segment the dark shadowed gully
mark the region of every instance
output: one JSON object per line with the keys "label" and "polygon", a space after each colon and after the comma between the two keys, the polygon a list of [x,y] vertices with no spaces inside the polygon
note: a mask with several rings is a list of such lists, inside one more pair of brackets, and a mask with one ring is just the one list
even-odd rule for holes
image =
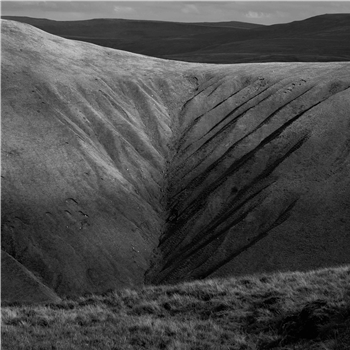
{"label": "dark shadowed gully", "polygon": [[2,27],[2,263],[2,298],[7,301],[52,301],[63,297],[147,284],[172,283],[197,279],[286,270],[304,270],[349,263],[350,249],[350,62],[313,63],[279,63],[216,65],[187,63],[152,58],[57,37],[25,24],[3,20]]}

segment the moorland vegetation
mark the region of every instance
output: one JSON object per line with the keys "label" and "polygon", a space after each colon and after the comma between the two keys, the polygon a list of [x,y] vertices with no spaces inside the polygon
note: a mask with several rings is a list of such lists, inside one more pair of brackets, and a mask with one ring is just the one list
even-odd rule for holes
{"label": "moorland vegetation", "polygon": [[116,291],[110,291],[101,295],[92,294],[73,299],[65,299],[58,303],[31,305],[10,304],[2,307],[2,349],[66,349],[118,349],[122,350],[141,349],[220,349],[224,350],[255,349],[346,350],[350,348],[350,265],[301,273],[295,272],[244,276],[238,278],[214,279],[173,285],[149,286],[139,289],[127,289]]}

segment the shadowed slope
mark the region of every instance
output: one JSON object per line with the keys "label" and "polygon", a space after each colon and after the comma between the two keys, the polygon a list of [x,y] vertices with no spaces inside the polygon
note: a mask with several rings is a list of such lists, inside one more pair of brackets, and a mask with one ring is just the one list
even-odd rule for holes
{"label": "shadowed slope", "polygon": [[306,269],[348,263],[350,254],[350,194],[349,179],[350,129],[348,112],[350,108],[350,63],[310,64],[263,64],[215,65],[193,64],[155,59],[59,38],[27,25],[3,20],[2,42],[2,249],[27,269],[40,276],[43,282],[61,296],[139,285],[145,282],[155,283],[274,270]]}
{"label": "shadowed slope", "polygon": [[1,250],[1,260],[2,278],[1,297],[2,301],[26,303],[59,302],[61,299],[46,286],[35,276],[16,260],[5,252]]}

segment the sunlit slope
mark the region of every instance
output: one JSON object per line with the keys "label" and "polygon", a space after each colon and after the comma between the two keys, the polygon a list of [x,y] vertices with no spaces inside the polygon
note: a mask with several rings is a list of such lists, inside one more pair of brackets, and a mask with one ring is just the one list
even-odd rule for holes
{"label": "sunlit slope", "polygon": [[151,282],[175,282],[180,280],[289,269],[306,269],[349,262],[350,246],[350,157],[350,64],[277,64],[235,65],[233,74],[223,73],[219,68],[198,86],[198,91],[187,100],[179,115],[180,128],[176,144],[176,154],[169,168],[168,225],[162,236],[155,266],[149,273]]}
{"label": "sunlit slope", "polygon": [[2,249],[59,296],[98,292],[146,283],[160,283],[265,271],[304,269],[350,263],[350,191],[349,187],[350,121],[350,63],[310,63],[215,65],[193,64],[156,59],[56,37],[28,25],[3,20],[2,25]]}
{"label": "sunlit slope", "polygon": [[162,61],[68,40],[53,36],[28,25],[3,20],[2,25],[2,248],[30,270],[42,276],[45,283],[60,294],[65,294],[104,290],[142,283],[150,255],[162,230],[165,213],[162,203],[165,165],[168,154],[168,145],[172,132],[170,126],[177,107],[176,99],[171,99],[175,89],[179,100],[190,84],[175,72],[176,66]]}

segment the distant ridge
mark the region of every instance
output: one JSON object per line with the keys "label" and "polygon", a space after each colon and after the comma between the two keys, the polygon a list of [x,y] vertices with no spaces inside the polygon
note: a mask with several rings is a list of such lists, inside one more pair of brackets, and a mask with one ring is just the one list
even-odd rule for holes
{"label": "distant ridge", "polygon": [[218,27],[222,27],[227,28],[227,27],[231,28],[244,29],[252,29],[260,27],[264,27],[266,25],[251,23],[235,21],[227,21],[225,22],[193,22],[189,24],[196,25],[207,26]]}
{"label": "distant ridge", "polygon": [[327,14],[309,18],[301,21],[266,26],[241,22],[191,23],[116,19],[95,19],[79,21],[57,21],[25,17],[2,16],[3,18],[30,24],[50,33],[70,39],[84,41],[103,46],[161,58],[184,61],[206,63],[283,62],[315,62],[350,61],[350,27],[350,14]]}

